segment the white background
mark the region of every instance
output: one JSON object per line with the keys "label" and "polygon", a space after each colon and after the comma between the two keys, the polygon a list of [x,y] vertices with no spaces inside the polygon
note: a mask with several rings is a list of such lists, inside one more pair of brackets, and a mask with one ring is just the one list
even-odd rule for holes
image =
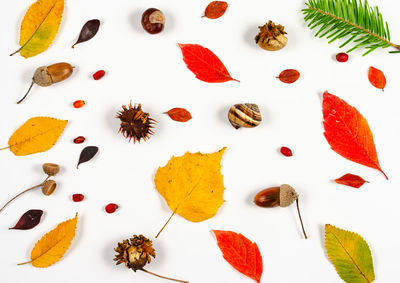
{"label": "white background", "polygon": [[[293,282],[342,282],[326,255],[323,244],[325,223],[360,233],[371,246],[377,282],[397,282],[400,246],[399,210],[400,182],[398,171],[400,126],[399,97],[400,82],[398,69],[400,55],[380,50],[364,58],[361,51],[352,53],[349,62],[341,64],[334,60],[339,43],[328,45],[326,39],[315,39],[302,18],[303,1],[231,0],[226,15],[216,20],[200,18],[208,1],[151,0],[87,1],[67,0],[60,32],[48,50],[30,59],[8,55],[18,48],[20,22],[32,1],[15,0],[0,2],[1,62],[0,144],[6,146],[10,135],[29,118],[36,116],[50,116],[69,120],[68,126],[55,146],[47,152],[18,158],[8,150],[1,151],[0,204],[18,192],[42,181],[41,163],[48,162],[60,163],[63,171],[55,178],[59,186],[52,196],[43,196],[39,190],[21,197],[0,214],[0,249],[1,283],[31,282],[165,282],[141,272],[135,274],[124,267],[114,265],[113,259],[116,243],[135,234],[143,234],[154,240],[157,257],[147,268],[154,272],[196,283],[213,282],[253,282],[232,268],[222,257],[210,229],[232,230],[243,234],[257,243],[263,256],[264,268],[262,282],[286,283]],[[192,223],[176,215],[158,239],[153,238],[172,212],[154,188],[153,177],[158,166],[164,166],[172,155],[181,155],[188,151],[215,152],[224,146],[228,148],[222,160],[226,200],[214,218],[200,223]],[[357,107],[369,121],[382,167],[389,177],[389,182],[377,171],[348,161],[332,151],[323,136],[321,104],[321,95],[326,89]],[[36,241],[59,223],[74,216],[79,211],[77,234],[70,248],[60,262],[46,269],[15,265],[27,260]],[[223,61],[233,77],[241,81],[211,85],[197,80],[183,63],[178,43],[197,43],[209,48]],[[159,122],[151,139],[139,145],[130,143],[118,134],[119,121],[113,117],[119,109],[130,101],[137,102]],[[251,199],[260,189],[289,183],[300,193],[300,204],[309,240],[303,240],[295,207],[264,209],[255,206]],[[67,81],[46,88],[35,86],[23,105],[14,104],[28,88],[34,71],[37,67],[64,61],[76,66],[73,74]],[[242,102],[258,103],[264,120],[258,128],[234,130],[226,118],[230,105]],[[269,19],[286,26],[289,43],[282,51],[268,52],[261,49],[253,41],[258,30]],[[139,23],[142,12],[149,7],[157,7],[166,14],[166,28],[159,36],[146,34]],[[398,0],[371,1],[377,4],[391,27],[393,41],[400,43],[400,21]],[[43,209],[45,213],[39,226],[27,231],[8,230],[27,209]],[[71,48],[83,24],[94,17],[101,20],[100,30],[93,40]],[[385,93],[371,86],[366,78],[369,65],[384,70],[388,82]],[[358,174],[371,182],[358,190],[336,184],[331,181],[346,173]],[[187,123],[176,123],[162,113],[174,107],[184,107],[192,113],[193,119]],[[77,160],[82,147],[95,144],[100,150],[96,158],[76,169]],[[286,68],[297,68],[302,77],[292,85],[283,84],[274,77]],[[291,147],[295,155],[286,159],[277,151],[282,144]],[[114,214],[106,214],[103,207],[110,202],[119,203],[120,209]],[[95,82],[90,76],[99,69],[107,70],[106,77]],[[79,204],[71,201],[72,193],[83,193],[86,199]],[[71,102],[82,98],[88,102],[82,109],[74,109]],[[86,144],[76,145],[71,141],[80,134],[87,138]]]}

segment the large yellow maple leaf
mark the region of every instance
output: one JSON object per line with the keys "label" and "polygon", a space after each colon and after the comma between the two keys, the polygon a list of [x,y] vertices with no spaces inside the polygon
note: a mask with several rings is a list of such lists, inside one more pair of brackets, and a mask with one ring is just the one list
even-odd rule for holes
{"label": "large yellow maple leaf", "polygon": [[212,217],[216,214],[219,208],[224,203],[223,196],[224,189],[223,180],[223,175],[220,173],[222,156],[226,148],[224,148],[219,151],[211,154],[193,153],[188,152],[179,157],[172,157],[167,164],[167,165],[158,169],[155,176],[155,184],[158,191],[164,198],[173,212],[180,215],[186,219],[193,222],[198,222],[203,221]]}

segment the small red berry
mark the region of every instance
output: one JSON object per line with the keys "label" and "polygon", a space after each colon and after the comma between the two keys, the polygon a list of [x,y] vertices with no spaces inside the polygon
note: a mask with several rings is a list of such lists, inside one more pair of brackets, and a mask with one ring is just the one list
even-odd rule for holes
{"label": "small red berry", "polygon": [[282,147],[281,146],[280,151],[284,156],[289,157],[293,155],[292,150],[290,148],[286,147]]}
{"label": "small red berry", "polygon": [[114,203],[111,203],[107,205],[106,204],[105,211],[108,213],[114,213],[119,207],[118,205]]}
{"label": "small red berry", "polygon": [[100,70],[96,72],[93,74],[93,76],[94,80],[98,80],[102,78],[105,74],[105,71],[104,70]]}
{"label": "small red berry", "polygon": [[339,62],[347,62],[349,57],[349,55],[345,53],[338,53],[336,56],[336,60]]}
{"label": "small red berry", "polygon": [[72,200],[75,202],[79,202],[83,200],[84,199],[84,195],[80,194],[73,194],[72,196]]}
{"label": "small red berry", "polygon": [[84,104],[85,106],[85,101],[83,100],[78,100],[74,102],[73,105],[74,108],[81,108]]}
{"label": "small red berry", "polygon": [[80,144],[84,142],[85,141],[85,137],[81,136],[76,137],[73,141],[75,144]]}

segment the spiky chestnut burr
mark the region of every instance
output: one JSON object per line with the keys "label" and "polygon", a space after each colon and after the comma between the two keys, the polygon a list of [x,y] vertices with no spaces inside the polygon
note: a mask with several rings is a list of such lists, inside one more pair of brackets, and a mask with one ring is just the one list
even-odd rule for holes
{"label": "spiky chestnut burr", "polygon": [[125,138],[129,139],[130,142],[132,138],[135,144],[137,140],[140,144],[142,138],[145,142],[149,137],[150,135],[154,134],[153,129],[153,124],[157,123],[157,121],[149,117],[149,113],[143,112],[141,108],[141,104],[135,104],[132,107],[132,102],[130,102],[129,106],[123,105],[122,110],[117,113],[116,118],[119,118],[121,121],[119,132],[121,132]]}

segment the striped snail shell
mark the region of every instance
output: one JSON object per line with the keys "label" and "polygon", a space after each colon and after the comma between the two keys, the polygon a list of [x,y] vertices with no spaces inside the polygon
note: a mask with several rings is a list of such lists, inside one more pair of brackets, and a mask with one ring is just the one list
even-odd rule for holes
{"label": "striped snail shell", "polygon": [[242,127],[250,128],[258,126],[262,120],[261,114],[259,108],[256,104],[245,103],[243,104],[236,104],[231,107],[228,113],[228,118],[231,124],[234,128],[238,129]]}

